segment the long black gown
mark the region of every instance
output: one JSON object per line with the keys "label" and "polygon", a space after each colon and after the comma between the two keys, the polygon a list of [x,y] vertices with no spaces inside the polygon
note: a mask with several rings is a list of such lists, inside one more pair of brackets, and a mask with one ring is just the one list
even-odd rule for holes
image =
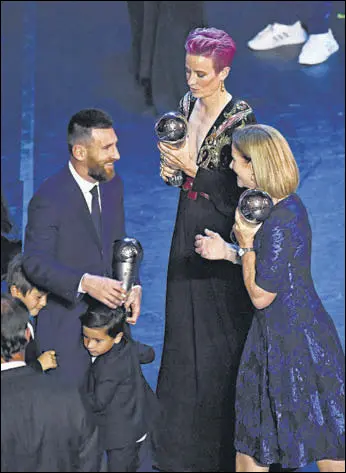
{"label": "long black gown", "polygon": [[[235,211],[240,194],[244,189],[238,188],[235,174],[229,167],[231,159],[231,139],[234,128],[256,122],[251,108],[245,101],[232,99],[225,107],[208,133],[198,154],[197,162],[199,169],[193,182],[187,182],[181,191],[171,249],[167,280],[165,336],[157,392],[162,408],[160,423],[153,436],[154,464],[158,469],[165,471],[235,471],[233,442],[235,417],[234,412],[234,400],[237,371],[244,342],[252,320],[253,308],[243,283],[241,266],[224,261],[207,261],[194,252],[194,236],[207,228],[217,232],[228,241],[233,224]],[[181,110],[189,118],[196,100],[188,92],[180,103]]]}
{"label": "long black gown", "polygon": [[181,2],[165,1],[127,1],[132,37],[132,47],[134,71],[137,78],[144,87],[144,91],[150,96],[158,115],[174,108],[186,90],[185,67],[185,41],[190,31],[197,27],[206,27],[205,1],[185,1]]}

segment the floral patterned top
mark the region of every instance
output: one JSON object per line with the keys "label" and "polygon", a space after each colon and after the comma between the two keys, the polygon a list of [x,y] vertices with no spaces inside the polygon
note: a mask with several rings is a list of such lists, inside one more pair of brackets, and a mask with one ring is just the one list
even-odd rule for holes
{"label": "floral patterned top", "polygon": [[[188,191],[188,197],[193,199],[197,195],[207,196],[209,200],[213,203],[217,210],[228,216],[233,216],[240,195],[243,190],[237,186],[237,181],[234,172],[230,169],[230,165],[232,158],[231,151],[233,131],[237,128],[250,124],[257,123],[252,109],[248,103],[241,99],[236,99],[232,98],[226,105],[208,132],[199,150],[196,162],[199,168],[194,179],[187,177],[185,183],[182,187],[183,191]],[[179,106],[179,110],[189,120],[194,106],[197,100],[189,91],[181,100]]]}

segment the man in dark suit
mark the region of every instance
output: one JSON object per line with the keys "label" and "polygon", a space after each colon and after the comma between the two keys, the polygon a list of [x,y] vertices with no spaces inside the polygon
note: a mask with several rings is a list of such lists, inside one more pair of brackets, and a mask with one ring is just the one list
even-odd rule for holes
{"label": "man in dark suit", "polygon": [[1,472],[48,472],[52,471],[69,472],[81,471],[90,472],[99,471],[101,456],[98,438],[98,430],[82,400],[77,388],[63,386],[57,381],[35,371],[24,363],[25,349],[31,333],[27,327],[29,313],[24,304],[8,295],[3,295],[1,299]]}
{"label": "man in dark suit", "polygon": [[125,235],[122,180],[114,171],[114,162],[120,159],[117,145],[118,139],[113,128],[112,120],[105,112],[95,109],[87,109],[79,112],[72,117],[68,126],[68,142],[70,161],[61,171],[46,180],[31,199],[28,210],[28,223],[26,229],[23,267],[32,282],[50,292],[46,309],[40,315],[37,326],[37,338],[42,352],[53,346],[57,354],[58,368],[50,374],[60,376],[72,383],[80,383],[90,362],[90,357],[82,345],[79,316],[86,310],[90,296],[114,309],[125,301],[125,306],[132,309],[132,315],[127,322],[134,324],[139,316],[141,297],[141,286],[135,286],[127,296],[120,282],[111,278],[112,243]]}

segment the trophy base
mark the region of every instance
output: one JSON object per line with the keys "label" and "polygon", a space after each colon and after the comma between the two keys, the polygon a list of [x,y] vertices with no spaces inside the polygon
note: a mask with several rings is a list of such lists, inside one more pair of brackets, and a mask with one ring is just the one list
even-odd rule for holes
{"label": "trophy base", "polygon": [[184,174],[181,172],[177,172],[176,174],[169,178],[166,182],[167,185],[174,187],[180,187],[184,184],[185,180]]}

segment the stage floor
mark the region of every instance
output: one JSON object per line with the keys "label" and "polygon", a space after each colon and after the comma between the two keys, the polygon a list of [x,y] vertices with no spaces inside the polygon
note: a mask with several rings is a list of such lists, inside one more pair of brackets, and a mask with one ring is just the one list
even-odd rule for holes
{"label": "stage floor", "polygon": [[[158,112],[146,106],[142,90],[136,83],[131,72],[131,33],[126,2],[91,1],[87,2],[1,2],[2,80],[1,132],[2,144],[1,153],[2,187],[16,225],[15,233],[21,238],[28,200],[43,180],[67,162],[66,128],[71,115],[82,108],[95,107],[108,111],[114,119],[122,160],[115,166],[125,182],[125,206],[128,234],[140,240],[144,248],[144,259],[141,270],[141,279],[144,287],[142,315],[134,331],[137,338],[154,346],[157,356],[153,364],[145,367],[145,375],[155,389],[163,342],[166,271],[171,237],[175,219],[178,191],[165,185],[159,177],[159,158],[153,128]],[[344,51],[344,21],[335,15],[344,2],[336,2],[330,25],[341,49],[325,63],[311,68],[297,64],[300,46],[293,46],[260,53],[250,52],[245,43],[267,24],[272,2],[205,2],[208,25],[227,30],[237,42],[238,50],[227,85],[232,94],[245,98],[254,107],[258,122],[274,125],[287,137],[300,167],[301,183],[298,192],[308,209],[313,232],[312,272],[318,293],[334,320],[344,345],[344,112],[344,82],[345,74]],[[299,2],[275,2],[294,5],[299,17]],[[304,471],[317,471],[314,465]]]}

